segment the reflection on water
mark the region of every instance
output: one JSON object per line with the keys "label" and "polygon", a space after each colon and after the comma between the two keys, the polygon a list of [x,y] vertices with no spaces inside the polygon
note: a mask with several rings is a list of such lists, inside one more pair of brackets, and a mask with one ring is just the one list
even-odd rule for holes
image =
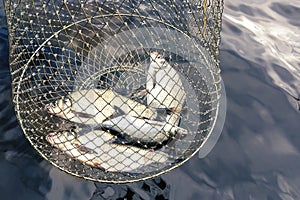
{"label": "reflection on water", "polygon": [[93,199],[169,199],[260,199],[300,199],[300,163],[299,112],[292,106],[283,90],[297,98],[299,93],[299,43],[299,15],[299,9],[296,4],[297,0],[289,1],[287,5],[273,1],[250,1],[242,3],[232,0],[226,1],[225,9],[221,51],[220,57],[221,61],[222,75],[226,88],[227,98],[227,116],[223,132],[219,141],[211,153],[202,160],[196,156],[181,167],[157,179],[131,184],[121,185],[97,184],[70,176],[54,168],[36,153],[22,134],[15,117],[11,101],[11,96],[8,72],[8,55],[7,32],[3,22],[4,11],[0,9],[1,20],[0,35],[0,165],[0,189],[1,199],[70,199],[74,200]]}
{"label": "reflection on water", "polygon": [[300,95],[300,34],[299,29],[300,9],[299,1],[295,0],[284,2],[277,0],[271,0],[267,1],[263,0],[249,1],[246,4],[236,0],[225,1],[225,6],[223,18],[224,22],[222,40],[225,48],[233,50],[248,60],[263,66],[262,71],[265,75],[264,79],[269,79],[271,83],[276,85],[285,91],[288,95],[292,97],[292,103],[296,105],[295,99],[299,101]]}
{"label": "reflection on water", "polygon": [[169,199],[170,187],[161,177],[150,180],[142,181],[136,183],[130,184],[118,185],[118,186],[111,184],[104,184],[96,183],[96,189],[91,200],[95,200],[104,199],[102,200],[111,199],[143,199],[147,200],[158,199],[160,200]]}

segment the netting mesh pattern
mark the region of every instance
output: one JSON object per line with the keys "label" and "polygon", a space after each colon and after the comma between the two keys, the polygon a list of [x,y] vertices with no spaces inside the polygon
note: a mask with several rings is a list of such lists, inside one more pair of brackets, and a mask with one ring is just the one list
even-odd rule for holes
{"label": "netting mesh pattern", "polygon": [[186,1],[134,0],[126,1],[116,0],[72,1],[5,1],[10,37],[10,62],[15,109],[17,116],[25,135],[42,156],[61,169],[74,175],[92,180],[104,182],[127,182],[144,179],[158,175],[177,167],[197,152],[215,124],[220,93],[220,73],[218,65],[218,49],[220,32],[222,1]]}

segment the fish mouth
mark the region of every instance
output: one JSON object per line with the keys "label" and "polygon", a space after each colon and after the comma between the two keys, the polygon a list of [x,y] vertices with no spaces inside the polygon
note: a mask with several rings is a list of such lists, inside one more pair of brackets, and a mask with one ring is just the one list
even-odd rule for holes
{"label": "fish mouth", "polygon": [[50,114],[55,114],[53,115],[61,113],[63,111],[57,112],[56,113],[53,107],[55,107],[53,105],[55,104],[51,103],[49,103],[44,106],[44,111],[45,111]]}
{"label": "fish mouth", "polygon": [[94,163],[93,166],[94,167],[99,169],[105,172],[108,171],[103,167],[102,167],[100,163]]}
{"label": "fish mouth", "polygon": [[150,57],[154,60],[156,59],[159,54],[159,53],[155,51],[150,53]]}
{"label": "fish mouth", "polygon": [[159,53],[156,51],[152,52],[151,51],[150,55],[155,55],[156,57]]}

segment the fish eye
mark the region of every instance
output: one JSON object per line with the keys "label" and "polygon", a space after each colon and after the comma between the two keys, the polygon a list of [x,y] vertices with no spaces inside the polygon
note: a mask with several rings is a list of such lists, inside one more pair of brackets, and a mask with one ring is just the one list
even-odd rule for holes
{"label": "fish eye", "polygon": [[72,106],[72,103],[70,99],[68,98],[64,98],[64,103],[68,106]]}
{"label": "fish eye", "polygon": [[64,104],[68,104],[70,101],[68,98],[64,97],[61,99],[61,102]]}
{"label": "fish eye", "polygon": [[57,102],[55,101],[56,102],[52,102],[50,105],[51,108],[53,108],[57,106]]}

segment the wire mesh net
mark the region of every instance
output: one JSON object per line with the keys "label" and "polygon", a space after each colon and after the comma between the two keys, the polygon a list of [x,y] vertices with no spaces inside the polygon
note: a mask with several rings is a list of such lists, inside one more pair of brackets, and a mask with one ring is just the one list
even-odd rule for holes
{"label": "wire mesh net", "polygon": [[54,1],[19,1],[9,0],[5,2],[10,38],[10,64],[15,108],[18,120],[27,138],[42,156],[60,169],[83,178],[103,182],[128,182],[145,179],[159,175],[180,165],[194,155],[209,135],[216,120],[220,93],[220,74],[218,58],[218,51],[221,21],[222,1],[174,0],[167,1],[153,0],[136,0],[124,1],[118,0]]}

